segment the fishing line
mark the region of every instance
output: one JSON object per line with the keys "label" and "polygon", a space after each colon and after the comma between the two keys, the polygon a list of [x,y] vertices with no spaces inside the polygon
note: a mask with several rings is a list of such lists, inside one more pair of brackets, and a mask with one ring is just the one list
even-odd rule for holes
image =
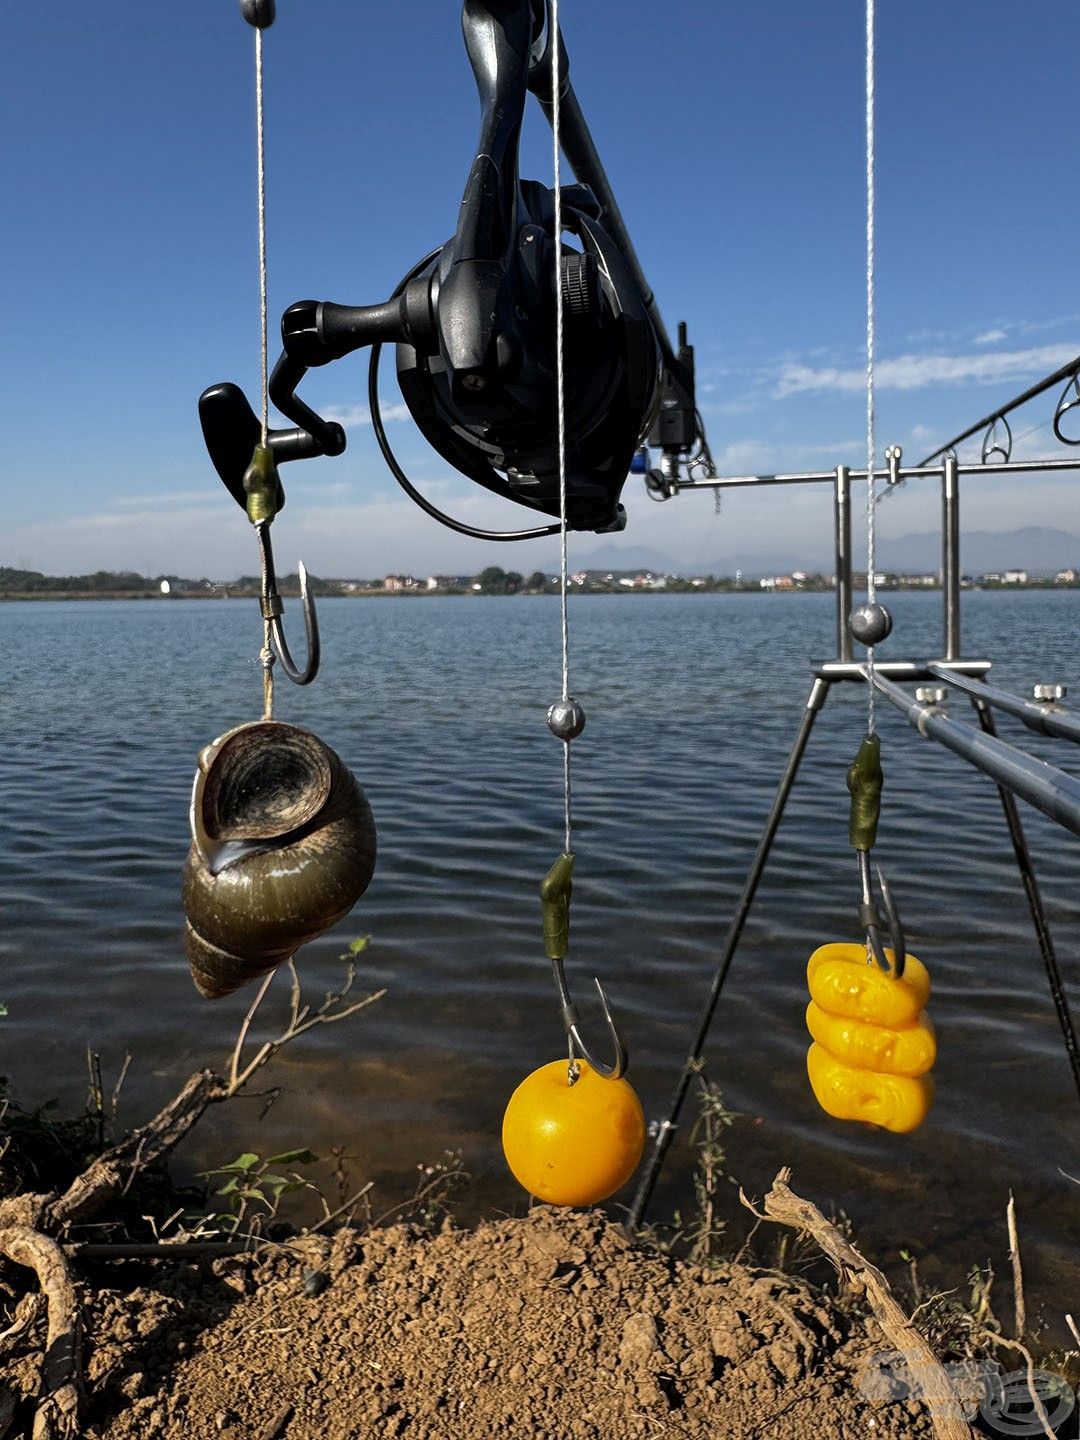
{"label": "fishing line", "polygon": [[[258,253],[260,312],[260,365],[261,443],[265,448],[268,438],[268,289],[266,247],[266,210],[263,39],[262,28],[255,27],[255,81],[256,105]],[[263,677],[264,721],[272,718],[274,695],[272,632],[271,617],[263,615],[263,646],[259,656]],[[267,556],[261,546],[261,595],[267,595]]]}
{"label": "fishing line", "polygon": [[[551,0],[551,26],[552,106],[554,229],[554,275],[555,291],[557,429],[560,518],[560,609],[562,656],[562,701],[569,701],[568,551],[565,416],[564,336],[564,314],[562,284],[562,215],[559,48],[559,0]],[[572,853],[571,778],[570,744],[564,743],[564,821],[566,854]]]}
{"label": "fishing line", "polygon": [[[876,601],[875,478],[875,401],[874,382],[875,336],[875,92],[874,80],[875,60],[875,0],[866,0],[866,429],[867,451],[867,602],[872,606]],[[867,646],[867,734],[873,736],[875,727],[874,648],[872,644]]]}

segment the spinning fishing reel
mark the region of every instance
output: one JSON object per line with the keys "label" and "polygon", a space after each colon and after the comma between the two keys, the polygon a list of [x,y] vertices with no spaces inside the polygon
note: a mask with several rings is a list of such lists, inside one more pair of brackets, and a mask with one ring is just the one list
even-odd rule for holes
{"label": "spinning fishing reel", "polygon": [[[285,310],[281,324],[284,349],[269,381],[269,398],[297,428],[270,431],[267,440],[276,462],[343,453],[347,441],[342,427],[319,416],[295,393],[307,371],[370,345],[369,400],[376,437],[395,478],[427,512],[457,531],[486,538],[523,539],[557,532],[558,524],[511,532],[483,532],[445,515],[414,489],[391,451],[379,411],[378,368],[382,345],[395,343],[399,387],[413,419],[430,444],[460,472],[493,492],[551,518],[561,514],[557,425],[556,286],[561,290],[564,319],[565,464],[567,527],[608,532],[626,525],[620,494],[635,455],[646,440],[663,451],[662,469],[648,477],[654,484],[675,485],[681,460],[705,444],[694,400],[693,353],[680,326],[680,349],[674,352],[568,80],[565,51],[551,27],[547,0],[464,0],[463,31],[482,106],[481,131],[453,237],[410,269],[386,303],[357,307],[303,300]],[[238,503],[245,504],[243,476],[262,431],[242,390],[228,382],[207,389],[198,402],[203,432],[215,468]],[[562,246],[560,273],[556,276],[554,191],[519,176],[519,139],[527,95],[533,93],[550,120],[553,110],[552,44],[559,45],[558,138],[579,182],[561,190]]]}

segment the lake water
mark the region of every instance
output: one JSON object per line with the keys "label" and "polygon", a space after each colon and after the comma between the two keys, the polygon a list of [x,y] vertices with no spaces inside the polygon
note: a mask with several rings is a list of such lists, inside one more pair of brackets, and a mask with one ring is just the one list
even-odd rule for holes
{"label": "lake water", "polygon": [[[519,1209],[524,1199],[502,1167],[498,1122],[511,1089],[528,1070],[563,1051],[559,1015],[541,942],[537,885],[562,845],[561,747],[544,723],[560,685],[558,601],[547,597],[322,601],[323,672],[306,691],[278,677],[276,716],[314,729],[342,755],[367,791],[379,825],[380,859],[371,889],[345,923],[301,952],[300,971],[316,996],[339,978],[337,956],[354,935],[372,935],[360,980],[389,994],[355,1020],[314,1032],[280,1054],[266,1078],[285,1092],[261,1123],[258,1102],[238,1101],[207,1118],[184,1153],[191,1168],[229,1159],[241,1148],[345,1147],[355,1179],[375,1177],[388,1206],[443,1149],[462,1148],[476,1210]],[[1052,1315],[1078,1303],[1077,1200],[1079,1106],[993,784],[915,732],[884,700],[878,704],[887,786],[876,854],[895,887],[911,948],[931,968],[940,1052],[935,1111],[915,1136],[897,1138],[831,1121],[815,1107],[804,1072],[805,961],[819,942],[858,939],[856,865],[847,844],[846,771],[865,727],[862,689],[837,685],[820,718],[719,1009],[708,1052],[709,1071],[740,1118],[729,1133],[728,1169],[748,1191],[762,1193],[781,1164],[793,1166],[795,1188],[844,1209],[879,1260],[910,1247],[929,1282],[956,1286],[975,1262],[1006,1271],[1005,1208],[1009,1188],[1017,1194],[1028,1286]],[[186,810],[196,753],[209,739],[260,712],[259,623],[255,602],[18,603],[1,606],[0,893],[3,900],[0,1063],[23,1105],[83,1098],[85,1047],[99,1049],[109,1077],[132,1052],[120,1121],[137,1124],[197,1066],[224,1063],[251,992],[208,1003],[193,990],[182,954],[179,879],[188,843]],[[584,1001],[595,973],[604,980],[632,1049],[632,1078],[652,1119],[664,1113],[810,685],[809,662],[832,654],[833,597],[749,594],[585,597],[571,604],[572,686],[589,718],[574,748],[576,851],[570,983]],[[1025,694],[1036,680],[1079,682],[1080,592],[965,593],[964,654],[991,657],[997,683]],[[1080,1014],[1078,840],[1027,809],[1024,818],[1075,1013]],[[897,627],[881,654],[924,655],[939,651],[940,595],[890,596]],[[663,1219],[691,1192],[686,1137],[674,1145],[650,1214]],[[1076,770],[1076,752],[1000,718],[1002,735]]]}

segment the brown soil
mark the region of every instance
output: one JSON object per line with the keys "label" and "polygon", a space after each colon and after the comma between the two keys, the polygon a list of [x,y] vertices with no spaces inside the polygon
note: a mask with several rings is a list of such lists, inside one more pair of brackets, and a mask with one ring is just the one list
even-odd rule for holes
{"label": "brown soil", "polygon": [[[537,1207],[527,1217],[427,1235],[405,1226],[315,1238],[253,1257],[206,1262],[104,1265],[85,1277],[87,1440],[379,1440],[383,1437],[467,1440],[503,1436],[558,1440],[629,1440],[646,1437],[819,1440],[823,1437],[929,1437],[930,1425],[914,1402],[871,1405],[858,1385],[868,1358],[888,1348],[870,1327],[846,1317],[796,1279],[732,1265],[710,1270],[631,1245],[603,1216]],[[41,1350],[30,1333],[0,1363],[0,1378],[23,1392],[34,1387]]]}

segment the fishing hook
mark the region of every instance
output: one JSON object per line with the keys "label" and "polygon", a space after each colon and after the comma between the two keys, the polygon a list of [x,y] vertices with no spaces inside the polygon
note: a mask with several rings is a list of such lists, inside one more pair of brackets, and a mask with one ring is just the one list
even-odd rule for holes
{"label": "fishing hook", "polygon": [[866,934],[867,944],[878,966],[894,978],[900,979],[904,972],[906,957],[905,939],[899,916],[889,887],[879,865],[875,867],[890,934],[892,957],[891,961],[880,939],[881,918],[873,894],[868,850],[858,848],[857,853],[861,890],[860,919]]}
{"label": "fishing hook", "polygon": [[628,1049],[616,1024],[605,993],[598,978],[595,982],[604,1017],[614,1049],[614,1062],[609,1067],[597,1060],[589,1050],[581,1037],[578,1011],[570,996],[562,958],[552,958],[552,969],[558,992],[564,1027],[569,1041],[570,1055],[571,1084],[577,1078],[574,1062],[577,1056],[585,1060],[591,1069],[603,1078],[613,1080],[621,1077],[628,1065]]}
{"label": "fishing hook", "polygon": [[304,668],[297,666],[288,647],[282,624],[283,603],[277,587],[270,533],[270,520],[264,520],[254,524],[260,551],[261,573],[261,604],[263,618],[270,623],[273,647],[287,677],[298,685],[306,685],[314,679],[318,671],[321,657],[321,646],[314,598],[309,589],[307,571],[302,561],[298,566],[300,597],[304,618],[308,655]]}

